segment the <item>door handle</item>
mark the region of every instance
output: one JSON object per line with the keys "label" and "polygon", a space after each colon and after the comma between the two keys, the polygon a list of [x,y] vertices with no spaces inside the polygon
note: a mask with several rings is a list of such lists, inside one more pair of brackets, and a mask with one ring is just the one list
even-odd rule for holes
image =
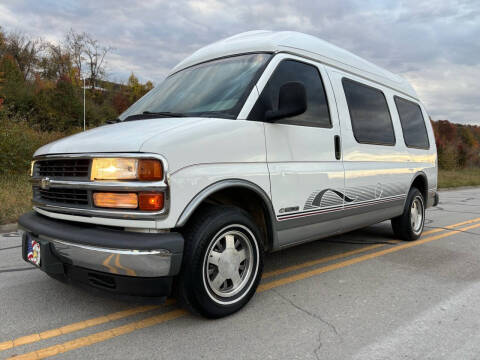
{"label": "door handle", "polygon": [[340,137],[339,135],[335,135],[334,138],[335,154],[335,158],[338,160],[342,159],[341,158],[341,150]]}

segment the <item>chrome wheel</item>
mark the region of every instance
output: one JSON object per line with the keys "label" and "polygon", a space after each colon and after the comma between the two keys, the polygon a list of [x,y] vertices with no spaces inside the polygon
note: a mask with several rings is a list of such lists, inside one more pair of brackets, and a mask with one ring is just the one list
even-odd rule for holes
{"label": "chrome wheel", "polygon": [[241,225],[231,225],[218,232],[211,242],[205,254],[203,265],[203,276],[207,291],[210,297],[217,302],[224,304],[235,302],[242,298],[250,287],[258,269],[258,261],[255,260],[258,255],[258,248],[254,237],[251,231],[247,228]]}
{"label": "chrome wheel", "polygon": [[410,210],[410,219],[411,223],[412,231],[416,234],[420,233],[423,227],[424,215],[424,209],[422,197],[416,196],[412,202],[412,204]]}

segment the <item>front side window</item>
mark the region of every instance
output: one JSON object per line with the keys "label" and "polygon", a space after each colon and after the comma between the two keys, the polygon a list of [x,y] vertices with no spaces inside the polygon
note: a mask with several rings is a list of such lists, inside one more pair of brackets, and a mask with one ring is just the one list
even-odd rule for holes
{"label": "front side window", "polygon": [[383,145],[395,145],[395,136],[391,118],[387,102],[383,92],[377,89],[349,79],[344,78],[342,81],[345,94],[350,114],[353,132],[356,139],[359,143],[363,143]]}
{"label": "front side window", "polygon": [[429,149],[429,141],[424,118],[419,105],[408,100],[395,96],[394,98],[401,123],[405,144],[409,147]]}
{"label": "front side window", "polygon": [[236,118],[255,82],[272,54],[260,53],[235,56],[211,61],[182,70],[170,76],[140,99],[128,109],[120,115],[119,120],[125,120],[128,116],[153,113],[165,113],[180,114],[184,116],[198,116],[232,118]]}
{"label": "front side window", "polygon": [[307,126],[313,126],[331,128],[331,123],[327,99],[321,77],[317,67],[301,62],[293,60],[283,60],[277,67],[271,76],[249,116],[250,120],[264,121],[265,111],[272,110],[278,110],[279,92],[281,86],[288,82],[301,82],[305,87],[307,99],[307,110],[302,114],[292,117],[275,121],[278,123]]}

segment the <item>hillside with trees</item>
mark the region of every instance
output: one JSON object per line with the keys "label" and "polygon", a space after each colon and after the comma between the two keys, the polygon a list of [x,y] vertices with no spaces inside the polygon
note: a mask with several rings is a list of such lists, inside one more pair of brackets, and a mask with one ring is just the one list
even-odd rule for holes
{"label": "hillside with trees", "polygon": [[86,78],[86,113],[87,127],[95,127],[115,118],[131,104],[153,87],[152,83],[141,84],[132,72],[126,84],[115,84],[107,81],[105,63],[112,48],[101,44],[87,33],[77,33],[71,30],[60,45],[38,39],[32,39],[20,33],[7,33],[0,28],[0,118],[14,122],[23,121],[35,130],[70,132],[83,127],[83,78]]}
{"label": "hillside with trees", "polygon": [[452,123],[447,120],[432,121],[437,147],[439,168],[443,169],[470,168],[480,167],[480,127],[476,125],[470,125],[456,124]]}

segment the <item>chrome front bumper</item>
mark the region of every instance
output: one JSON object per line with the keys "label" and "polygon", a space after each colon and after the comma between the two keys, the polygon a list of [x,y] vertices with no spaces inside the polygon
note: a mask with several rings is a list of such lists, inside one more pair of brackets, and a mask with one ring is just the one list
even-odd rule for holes
{"label": "chrome front bumper", "polygon": [[53,239],[46,239],[50,244],[52,252],[61,260],[74,266],[85,268],[111,274],[144,277],[162,277],[170,275],[172,266],[172,253],[166,249],[150,250],[133,250],[111,249],[75,244]]}
{"label": "chrome front bumper", "polygon": [[155,234],[129,232],[91,226],[48,218],[34,212],[30,212],[21,216],[19,220],[19,228],[23,233],[24,242],[27,236],[31,237],[39,242],[41,246],[41,255],[46,254],[45,263],[40,265],[41,269],[50,273],[52,268],[59,269],[58,263],[108,274],[144,278],[169,277],[177,275],[180,271],[183,249],[183,238],[181,234],[171,232]]}

